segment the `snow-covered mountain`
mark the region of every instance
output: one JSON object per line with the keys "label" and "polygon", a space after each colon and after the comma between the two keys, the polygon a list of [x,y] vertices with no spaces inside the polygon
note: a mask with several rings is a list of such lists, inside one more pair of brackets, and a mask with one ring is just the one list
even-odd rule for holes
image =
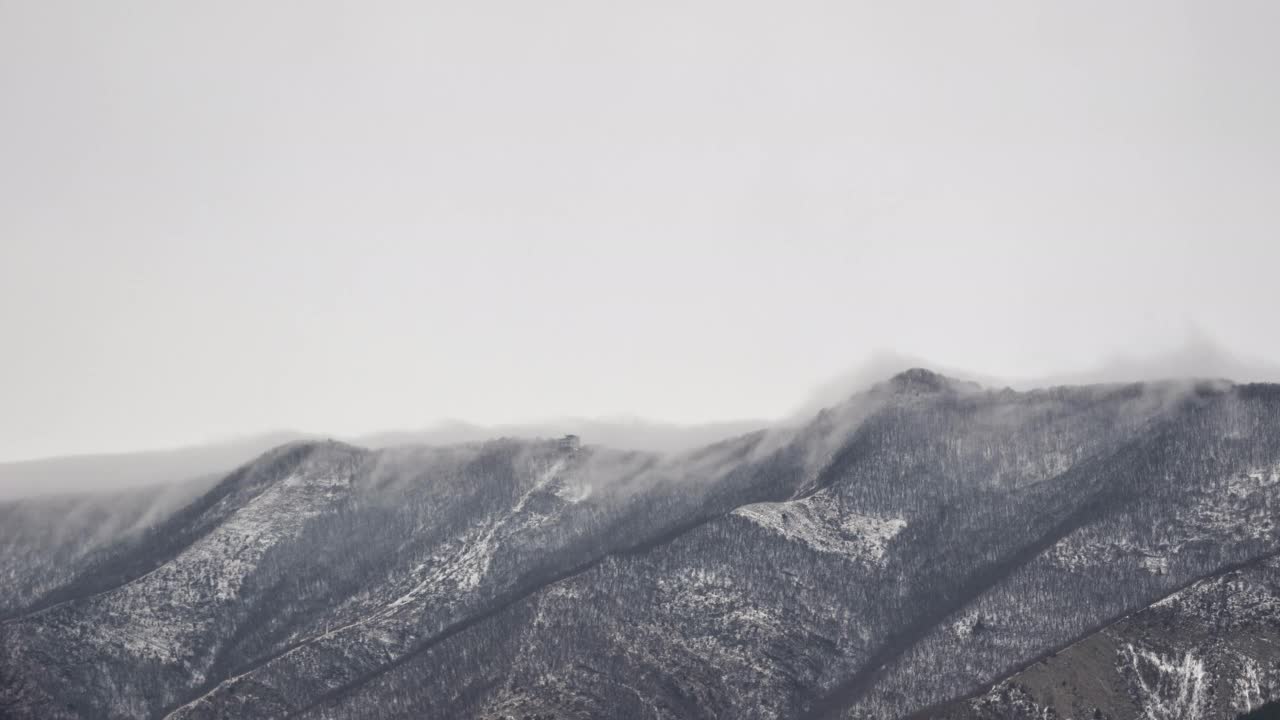
{"label": "snow-covered mountain", "polygon": [[[1258,640],[1280,625],[1271,559],[1280,549],[1280,386],[1185,382],[1064,387],[1024,392],[989,389],[913,369],[872,387],[792,428],[758,431],[671,456],[554,439],[369,449],[333,442],[299,442],[277,448],[232,473],[188,503],[143,502],[139,496],[30,501],[0,508],[0,716],[23,718],[173,717],[456,718],[567,718],[1232,717],[1279,696],[1280,646]],[[1088,685],[1090,672],[1103,678],[1107,694]]]}

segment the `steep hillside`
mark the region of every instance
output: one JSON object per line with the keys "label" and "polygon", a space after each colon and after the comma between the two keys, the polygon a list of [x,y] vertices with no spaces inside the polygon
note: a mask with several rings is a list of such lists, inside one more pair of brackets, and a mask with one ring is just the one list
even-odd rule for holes
{"label": "steep hillside", "polygon": [[[7,599],[14,609],[0,632],[0,712],[14,717],[867,718],[905,717],[929,707],[969,713],[971,705],[942,705],[975,692],[1193,583],[1280,552],[1275,520],[1280,494],[1280,388],[1222,383],[1171,383],[1050,389],[1024,393],[986,389],[914,369],[860,393],[798,428],[756,433],[672,457],[548,440],[370,451],[334,443],[304,443],[283,447],[246,466],[164,521],[106,544],[49,583],[32,582],[45,566],[37,557],[9,571],[27,589]],[[1138,718],[1151,706],[1137,700],[1113,718]],[[1169,658],[1174,646],[1133,645]],[[1271,685],[1263,684],[1253,699],[1272,699]]]}
{"label": "steep hillside", "polygon": [[1200,582],[1041,660],[975,698],[932,709],[927,715],[942,720],[981,720],[1016,717],[1063,718],[1232,718],[1254,710],[1262,718],[1264,702],[1280,695],[1280,559],[1272,557]]}

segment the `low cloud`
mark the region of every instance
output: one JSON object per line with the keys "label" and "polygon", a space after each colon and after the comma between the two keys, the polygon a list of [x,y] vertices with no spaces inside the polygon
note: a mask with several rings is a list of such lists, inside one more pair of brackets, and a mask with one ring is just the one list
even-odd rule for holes
{"label": "low cloud", "polygon": [[[635,419],[565,419],[519,425],[487,426],[455,421],[417,430],[382,433],[347,439],[351,443],[375,449],[400,446],[453,446],[504,437],[523,439],[552,438],[574,433],[591,445],[671,456],[676,456],[762,430],[768,431],[753,443],[753,455],[768,453],[786,443],[798,427],[813,422],[824,409],[834,408],[850,417],[828,415],[827,422],[844,429],[863,414],[848,401],[894,375],[914,367],[924,367],[956,379],[974,382],[988,388],[1025,390],[1054,386],[1167,381],[1148,389],[1160,406],[1169,403],[1194,385],[1184,381],[1280,382],[1280,365],[1235,354],[1202,332],[1192,331],[1180,345],[1164,352],[1117,354],[1091,368],[1037,377],[1000,377],[938,363],[922,357],[888,351],[876,352],[847,372],[823,382],[787,416],[771,420],[750,420],[692,425],[671,424]],[[322,437],[314,434],[286,432],[252,436],[227,442],[170,450],[108,455],[78,456],[0,464],[0,501],[40,495],[111,491],[222,475],[272,447],[293,440]],[[830,450],[815,446],[813,463]]]}

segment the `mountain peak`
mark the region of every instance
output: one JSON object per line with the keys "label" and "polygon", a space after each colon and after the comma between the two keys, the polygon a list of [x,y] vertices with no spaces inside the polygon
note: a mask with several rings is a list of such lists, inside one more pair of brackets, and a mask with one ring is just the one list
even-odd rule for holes
{"label": "mountain peak", "polygon": [[958,380],[921,367],[915,367],[898,373],[888,380],[886,384],[895,392],[932,393],[963,389],[979,389],[978,385],[974,383]]}

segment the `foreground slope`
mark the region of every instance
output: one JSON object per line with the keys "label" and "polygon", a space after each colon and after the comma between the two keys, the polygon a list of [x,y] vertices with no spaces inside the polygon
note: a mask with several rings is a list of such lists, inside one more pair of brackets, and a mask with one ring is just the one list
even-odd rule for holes
{"label": "foreground slope", "polygon": [[1280,391],[1273,387],[1192,382],[995,392],[918,370],[897,376],[792,429],[757,433],[674,457],[527,441],[377,451],[319,442],[281,448],[232,475],[199,500],[136,538],[117,542],[0,625],[0,709],[15,717],[598,717],[645,718],[902,717],[979,690],[1055,650],[1200,579],[1280,550],[1273,520],[1280,494]]}
{"label": "foreground slope", "polygon": [[1280,691],[1280,559],[1272,557],[1202,581],[1041,660],[972,699],[957,701],[930,710],[926,715],[943,720],[992,720],[1023,717],[1052,718],[1114,718],[1147,717],[1162,720],[1180,718],[1233,718],[1259,708]]}

